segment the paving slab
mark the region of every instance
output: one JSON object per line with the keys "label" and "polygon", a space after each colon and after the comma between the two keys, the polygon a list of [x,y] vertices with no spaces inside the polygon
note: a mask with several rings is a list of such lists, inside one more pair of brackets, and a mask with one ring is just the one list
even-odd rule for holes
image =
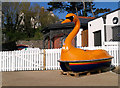
{"label": "paving slab", "polygon": [[87,76],[83,76],[77,77],[64,75],[60,75],[60,70],[52,70],[48,71],[26,71],[10,72],[2,72],[2,86],[118,86],[118,74],[117,74],[113,72],[107,72],[96,74],[91,75]]}

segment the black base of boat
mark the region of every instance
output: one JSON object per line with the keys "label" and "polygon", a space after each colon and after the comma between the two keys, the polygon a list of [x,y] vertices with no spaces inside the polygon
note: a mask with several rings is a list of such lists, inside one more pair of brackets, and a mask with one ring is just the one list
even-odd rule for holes
{"label": "black base of boat", "polygon": [[58,61],[60,62],[60,66],[61,68],[64,72],[68,71],[79,72],[87,71],[99,69],[104,69],[110,67],[111,63],[111,58],[107,59],[98,60],[88,61],[73,61],[67,62],[69,61],[65,62],[66,61],[62,62],[64,61]]}

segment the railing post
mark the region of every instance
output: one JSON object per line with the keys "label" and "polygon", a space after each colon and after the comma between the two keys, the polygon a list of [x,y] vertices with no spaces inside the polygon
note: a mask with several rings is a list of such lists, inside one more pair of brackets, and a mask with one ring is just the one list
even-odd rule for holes
{"label": "railing post", "polygon": [[44,48],[43,54],[44,52],[43,56],[44,54],[43,59],[43,66],[44,66],[43,70],[46,70],[46,52]]}
{"label": "railing post", "polygon": [[15,55],[14,51],[10,52],[12,53],[12,66],[11,71],[15,71],[15,58],[14,53]]}

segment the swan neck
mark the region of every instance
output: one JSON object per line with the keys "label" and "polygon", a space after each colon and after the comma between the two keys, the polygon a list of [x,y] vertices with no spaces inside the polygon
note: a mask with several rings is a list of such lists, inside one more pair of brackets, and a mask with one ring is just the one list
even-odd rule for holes
{"label": "swan neck", "polygon": [[73,47],[72,46],[72,41],[78,32],[80,28],[80,23],[79,19],[75,22],[75,26],[71,33],[69,34],[65,41],[65,46],[67,46],[69,48]]}

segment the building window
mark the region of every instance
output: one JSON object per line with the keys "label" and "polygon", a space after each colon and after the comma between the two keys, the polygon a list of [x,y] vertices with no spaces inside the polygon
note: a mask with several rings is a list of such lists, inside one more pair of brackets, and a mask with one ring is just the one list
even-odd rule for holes
{"label": "building window", "polygon": [[116,27],[112,27],[112,31],[113,41],[120,41],[120,26],[114,26]]}
{"label": "building window", "polygon": [[101,30],[94,32],[94,46],[101,46],[102,45],[101,42]]}

